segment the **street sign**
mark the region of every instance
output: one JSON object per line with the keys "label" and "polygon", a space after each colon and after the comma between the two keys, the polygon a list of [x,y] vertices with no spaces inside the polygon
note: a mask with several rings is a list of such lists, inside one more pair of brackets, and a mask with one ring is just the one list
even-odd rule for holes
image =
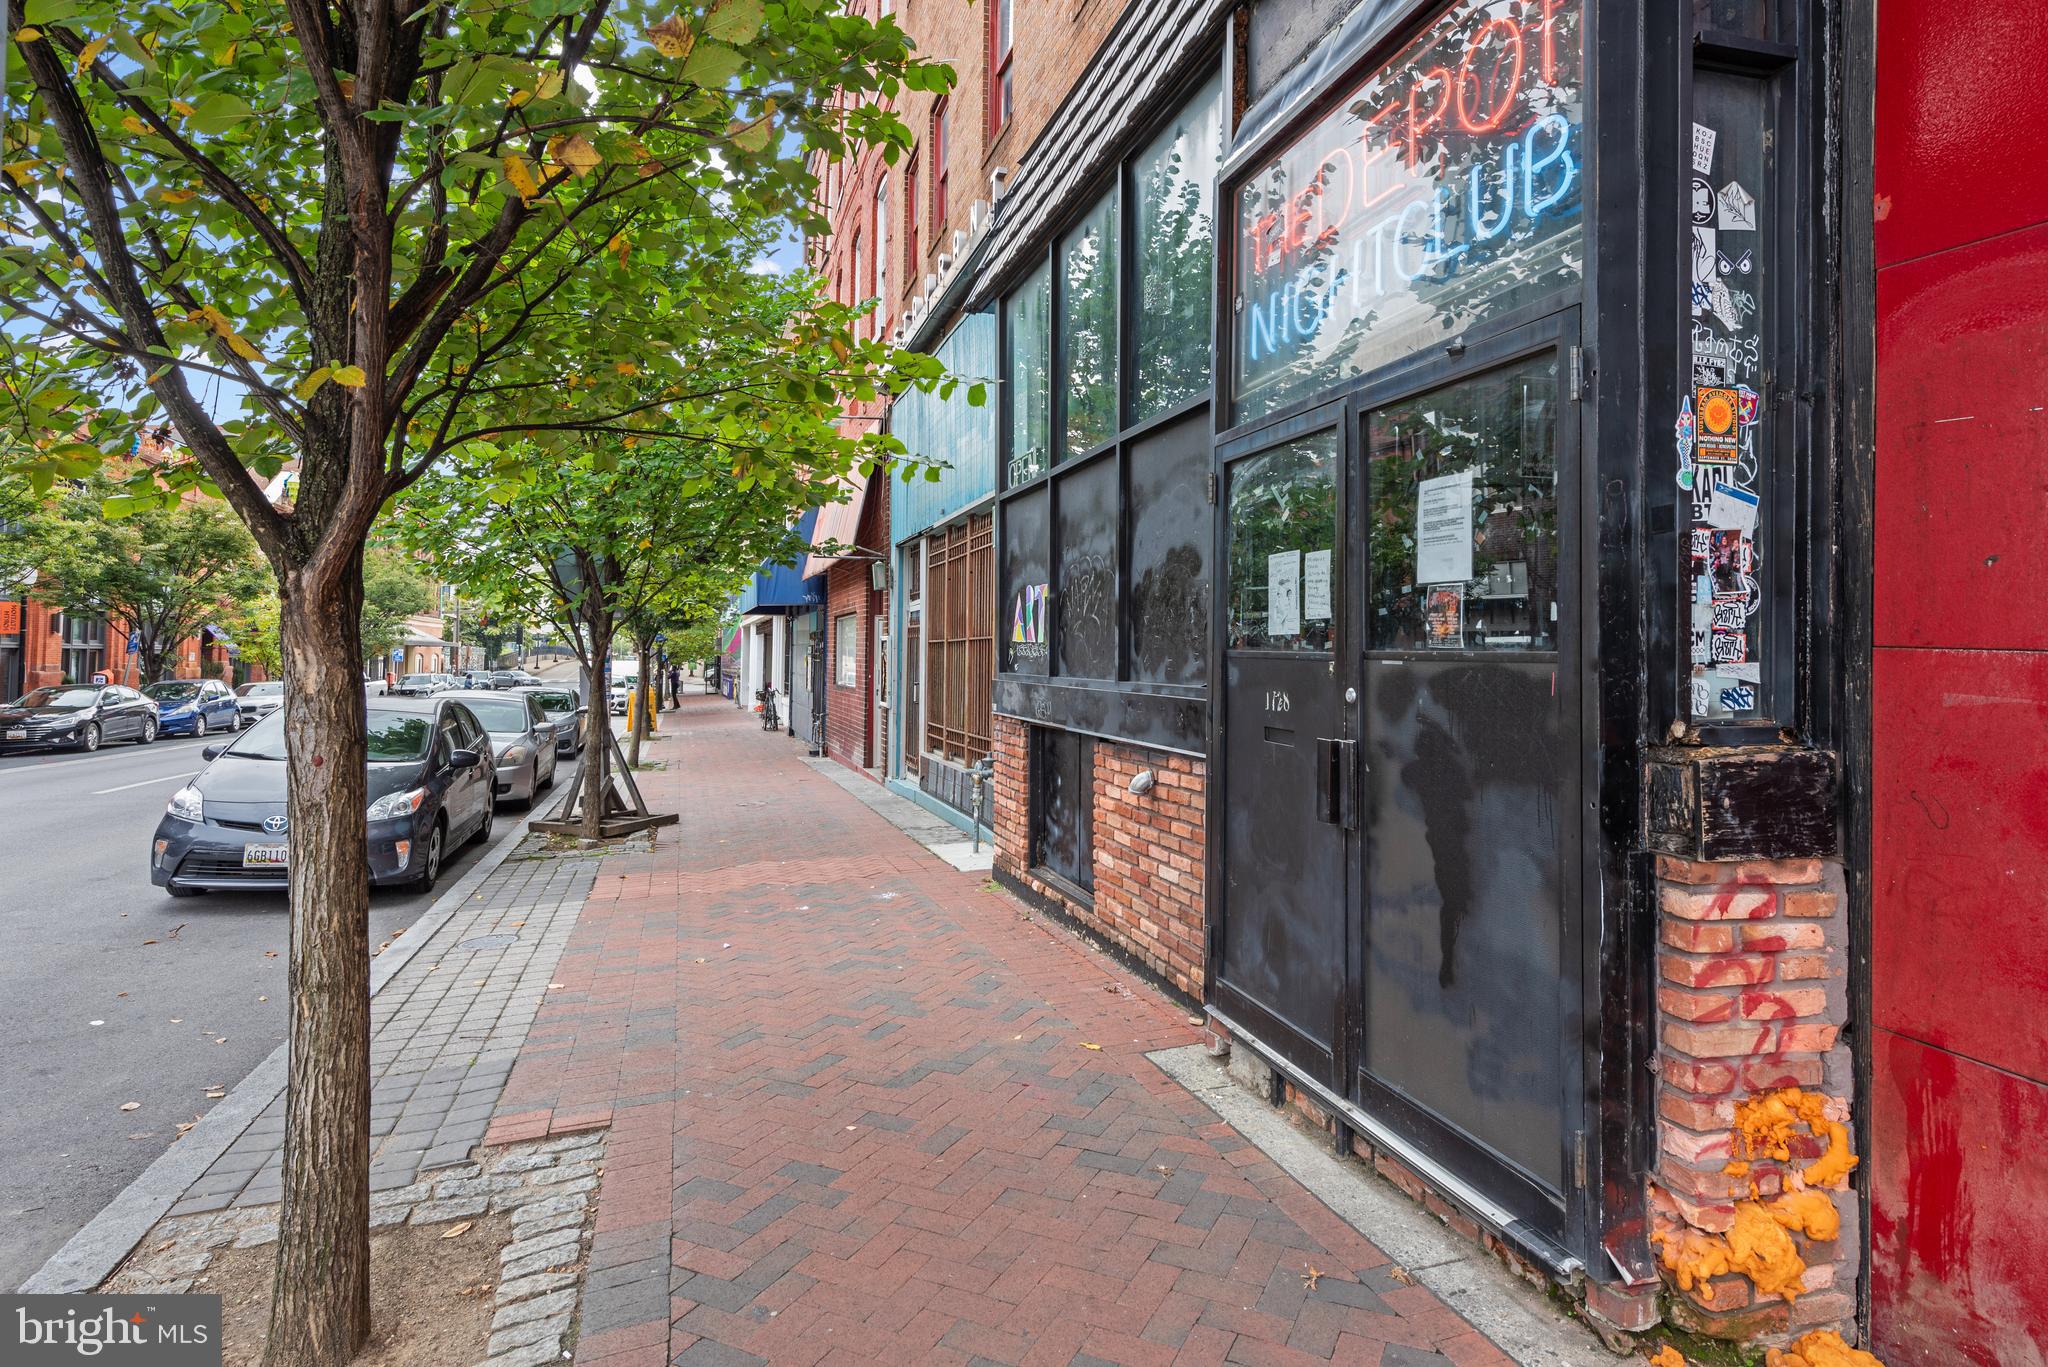
{"label": "street sign", "polygon": [[403,647],[393,647],[390,653],[390,657],[393,662],[398,662],[403,660]]}
{"label": "street sign", "polygon": [[127,639],[126,646],[126,653],[131,654],[139,654],[139,643],[137,639],[131,636]]}
{"label": "street sign", "polygon": [[654,637],[654,641],[657,643],[665,642],[666,637],[665,632],[657,632]]}

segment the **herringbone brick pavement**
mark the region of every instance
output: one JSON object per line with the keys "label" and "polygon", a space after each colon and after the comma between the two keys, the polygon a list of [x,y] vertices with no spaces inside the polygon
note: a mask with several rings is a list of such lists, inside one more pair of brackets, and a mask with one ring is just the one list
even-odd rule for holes
{"label": "herringbone brick pavement", "polygon": [[1143,1056],[1197,1038],[1180,1007],[979,881],[946,866],[799,759],[800,750],[717,699],[697,699],[664,721],[666,772],[649,775],[650,800],[683,816],[651,854],[608,855],[499,1105],[492,1142],[612,1123],[576,1360],[592,1367],[892,1363],[1504,1363],[1498,1350]]}

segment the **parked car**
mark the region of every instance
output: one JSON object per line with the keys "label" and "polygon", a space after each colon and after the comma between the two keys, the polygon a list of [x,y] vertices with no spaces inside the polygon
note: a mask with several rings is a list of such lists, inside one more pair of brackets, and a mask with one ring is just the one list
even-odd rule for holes
{"label": "parked car", "polygon": [[575,690],[540,685],[524,687],[521,691],[536,701],[557,730],[557,755],[573,758],[581,753],[586,743],[588,708],[582,705]]}
{"label": "parked car", "polygon": [[203,738],[212,730],[237,730],[241,725],[241,713],[235,696],[225,683],[217,679],[163,681],[146,686],[141,692],[157,704],[160,733],[166,735],[188,734]]}
{"label": "parked car", "polygon": [[383,675],[364,674],[363,681],[366,691],[366,696],[375,697],[387,695],[390,690]]}
{"label": "parked car", "polygon": [[[430,889],[439,877],[446,854],[465,840],[487,840],[493,826],[493,753],[488,735],[466,707],[453,700],[393,698],[368,703],[368,851],[371,882]],[[152,838],[150,880],[176,897],[207,890],[282,890],[287,886],[290,852],[283,717],[275,712],[233,740],[206,747],[209,767],[173,796]]]}
{"label": "parked car", "polygon": [[398,696],[426,697],[439,690],[438,675],[423,673],[412,673],[400,676],[392,692]]}
{"label": "parked car", "polygon": [[490,677],[490,687],[501,690],[541,685],[542,681],[535,676],[520,670],[493,671]]}
{"label": "parked car", "polygon": [[556,727],[532,695],[510,692],[467,691],[449,695],[470,709],[488,732],[496,757],[496,794],[499,799],[529,804],[554,783],[558,763]]}
{"label": "parked car", "polygon": [[0,748],[25,745],[70,745],[86,751],[96,751],[104,741],[129,739],[145,745],[155,740],[159,729],[157,705],[135,690],[119,685],[58,685],[38,688],[0,709]]}
{"label": "parked car", "polygon": [[235,690],[242,726],[247,726],[268,716],[282,707],[284,695],[282,681],[263,681],[244,684]]}

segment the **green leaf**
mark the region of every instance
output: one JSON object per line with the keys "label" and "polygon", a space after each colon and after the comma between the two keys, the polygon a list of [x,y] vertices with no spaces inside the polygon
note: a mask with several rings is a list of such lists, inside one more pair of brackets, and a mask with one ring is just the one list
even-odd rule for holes
{"label": "green leaf", "polygon": [[705,36],[715,41],[736,44],[751,43],[758,34],[764,21],[765,11],[762,0],[716,0],[707,17],[704,30]]}
{"label": "green leaf", "polygon": [[987,396],[987,387],[985,383],[974,383],[968,389],[968,403],[972,406],[978,407],[985,404]]}
{"label": "green leaf", "polygon": [[147,508],[155,506],[159,503],[158,497],[146,495],[116,495],[103,500],[101,506],[103,514],[110,519],[124,519]]}
{"label": "green leaf", "polygon": [[214,91],[194,101],[194,113],[186,120],[192,129],[200,134],[213,135],[224,133],[253,116],[253,111],[246,101],[228,92]]}
{"label": "green leaf", "polygon": [[684,64],[681,73],[681,79],[708,89],[721,89],[740,70],[744,60],[741,54],[732,48],[715,42],[699,41]]}

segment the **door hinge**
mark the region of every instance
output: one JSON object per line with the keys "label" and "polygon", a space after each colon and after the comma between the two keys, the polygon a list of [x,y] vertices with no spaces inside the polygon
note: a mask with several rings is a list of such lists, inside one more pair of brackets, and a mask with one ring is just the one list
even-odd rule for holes
{"label": "door hinge", "polygon": [[1571,400],[1576,403],[1583,398],[1584,384],[1583,355],[1581,347],[1575,345],[1570,347],[1568,352],[1569,394]]}
{"label": "door hinge", "polygon": [[1212,506],[1218,504],[1219,494],[1219,476],[1212,472],[1206,476],[1206,499],[1208,504]]}
{"label": "door hinge", "polygon": [[1587,1135],[1583,1129],[1574,1134],[1573,1163],[1573,1176],[1575,1188],[1583,1191],[1588,1183],[1588,1166]]}

